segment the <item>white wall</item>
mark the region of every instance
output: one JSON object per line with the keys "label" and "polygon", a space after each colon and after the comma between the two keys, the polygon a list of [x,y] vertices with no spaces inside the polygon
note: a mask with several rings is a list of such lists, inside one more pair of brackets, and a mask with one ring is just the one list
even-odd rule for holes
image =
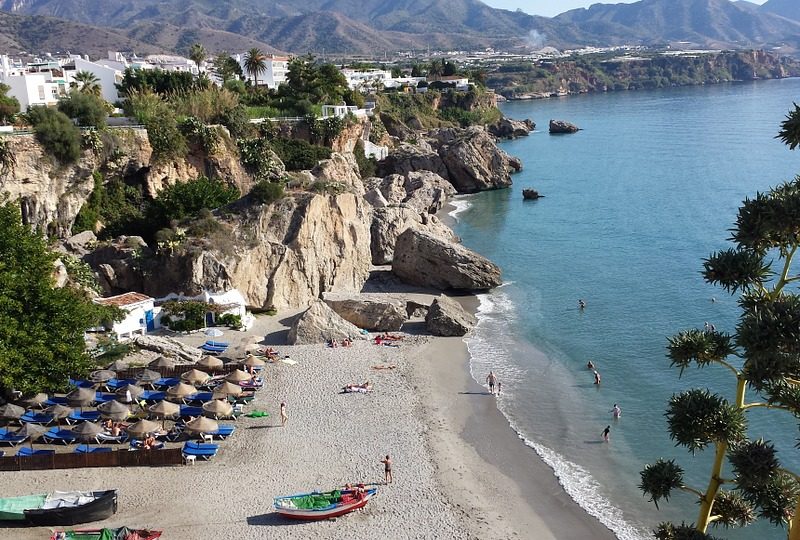
{"label": "white wall", "polygon": [[[146,323],[146,311],[155,309],[152,301],[136,304],[127,308],[127,306],[122,308],[126,313],[125,317],[122,321],[114,323],[112,330],[117,336],[118,340],[130,339],[134,334],[147,334]],[[157,328],[159,326],[159,318],[155,317],[156,313],[154,311],[154,320]]]}
{"label": "white wall", "polygon": [[103,99],[111,103],[118,102],[120,98],[115,85],[122,77],[122,72],[116,70],[110,67],[101,65],[85,60],[77,58],[75,62],[76,73],[82,71],[87,71],[95,75],[99,80],[101,87]]}
{"label": "white wall", "polygon": [[33,74],[25,74],[5,77],[2,81],[10,87],[8,94],[16,98],[19,102],[22,111],[25,111],[29,106],[38,105],[46,105],[51,106],[57,104],[59,97],[59,89],[58,84],[47,82],[46,74],[37,73]]}

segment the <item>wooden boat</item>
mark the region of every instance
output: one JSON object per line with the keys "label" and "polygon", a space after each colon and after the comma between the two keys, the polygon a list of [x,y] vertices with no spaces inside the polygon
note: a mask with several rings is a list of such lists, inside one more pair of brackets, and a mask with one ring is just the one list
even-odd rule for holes
{"label": "wooden boat", "polygon": [[161,537],[162,531],[138,529],[131,529],[127,527],[119,528],[91,529],[67,530],[55,530],[49,540],[104,540],[108,539],[113,540],[155,540]]}
{"label": "wooden boat", "polygon": [[42,526],[49,525],[71,525],[102,520],[108,518],[117,511],[117,494],[116,490],[90,492],[55,492],[47,494],[5,498],[0,499],[0,521],[11,521],[26,522],[32,525]]}
{"label": "wooden boat", "polygon": [[337,517],[363,507],[378,493],[376,487],[360,490],[336,490],[322,493],[318,492],[306,493],[274,498],[274,506],[277,513],[289,519],[302,520],[322,520]]}

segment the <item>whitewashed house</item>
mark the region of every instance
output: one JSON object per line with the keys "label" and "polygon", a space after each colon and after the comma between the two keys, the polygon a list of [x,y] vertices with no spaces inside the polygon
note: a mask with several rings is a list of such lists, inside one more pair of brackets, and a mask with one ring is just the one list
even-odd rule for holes
{"label": "whitewashed house", "polygon": [[390,71],[375,69],[362,70],[346,69],[340,70],[345,77],[350,89],[369,88],[374,88],[380,84],[385,86],[385,82],[392,78]]}
{"label": "whitewashed house", "polygon": [[77,73],[83,71],[92,73],[98,80],[101,87],[101,94],[103,99],[113,104],[121,99],[115,85],[121,82],[124,74],[124,66],[120,69],[109,65],[104,65],[78,57],[74,59],[74,65],[67,67],[67,74],[72,80]]}
{"label": "whitewashed house", "polygon": [[265,59],[266,69],[265,74],[261,76],[264,80],[266,85],[271,89],[275,89],[282,84],[286,82],[287,78],[289,59],[288,57],[271,55],[267,55]]}
{"label": "whitewashed house", "polygon": [[115,336],[118,341],[124,341],[130,339],[135,335],[143,335],[160,327],[158,315],[160,309],[155,307],[155,300],[147,295],[135,292],[128,292],[117,296],[95,299],[95,303],[106,306],[116,306],[125,312],[125,317],[122,321],[114,322],[110,330]]}
{"label": "whitewashed house", "polygon": [[0,82],[11,87],[7,94],[18,99],[22,112],[31,106],[55,106],[59,99],[67,94],[68,87],[64,72],[56,61],[38,62],[23,67],[12,64],[7,55],[1,55],[0,60]]}
{"label": "whitewashed house", "polygon": [[[253,315],[248,312],[246,302],[242,294],[236,289],[232,289],[224,292],[213,292],[207,291],[195,296],[186,296],[182,294],[172,293],[164,297],[155,300],[155,304],[160,306],[169,301],[198,301],[217,306],[218,312],[207,311],[205,319],[206,326],[214,326],[219,318],[227,314],[235,315],[240,317],[243,329],[249,329],[252,325],[254,321]],[[161,310],[157,306],[156,310]]]}

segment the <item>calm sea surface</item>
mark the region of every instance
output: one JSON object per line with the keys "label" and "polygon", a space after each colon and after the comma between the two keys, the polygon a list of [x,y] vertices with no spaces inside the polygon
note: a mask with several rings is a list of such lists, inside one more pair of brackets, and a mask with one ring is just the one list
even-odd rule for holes
{"label": "calm sea surface", "polygon": [[[741,200],[800,174],[800,151],[792,152],[773,137],[793,101],[800,101],[800,79],[634,93],[618,93],[505,104],[502,111],[510,117],[533,119],[540,128],[532,136],[503,144],[504,150],[523,159],[525,168],[509,189],[456,199],[456,230],[466,245],[501,265],[507,284],[482,298],[478,328],[469,340],[474,378],[482,382],[490,368],[499,372],[504,393],[498,404],[525,443],[549,462],[572,497],[624,539],[642,539],[660,520],[696,521],[697,505],[687,494],[677,494],[658,511],[637,490],[640,468],[660,457],[677,458],[687,472],[688,482],[704,488],[712,456],[708,452],[694,457],[670,441],[663,412],[671,394],[693,386],[707,387],[731,397],[736,383],[721,367],[687,372],[681,380],[665,358],[666,337],[684,328],[702,327],[706,321],[722,330],[733,331],[737,316],[736,299],[704,283],[700,275],[702,257],[724,246]],[[751,415],[751,436],[775,440],[785,462],[800,471],[796,423],[779,412],[759,411]],[[785,533],[763,523],[736,532],[716,531],[724,538],[785,538]],[[549,136],[546,131],[550,118],[572,121],[584,129],[573,136]],[[521,190],[533,186],[547,197],[535,202],[522,200]],[[585,364],[592,359],[603,378],[597,388]],[[611,425],[611,443],[601,444],[601,431]],[[610,411],[616,402],[623,410],[621,419],[614,421]],[[583,298],[588,306],[580,313],[577,300]]]}

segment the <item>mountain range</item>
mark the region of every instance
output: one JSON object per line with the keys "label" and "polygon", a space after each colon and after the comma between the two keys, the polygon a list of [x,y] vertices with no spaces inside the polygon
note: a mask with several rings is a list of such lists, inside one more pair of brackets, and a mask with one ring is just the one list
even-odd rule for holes
{"label": "mountain range", "polygon": [[[559,48],[629,44],[690,46],[722,48],[779,48],[787,52],[800,51],[800,0],[768,0],[762,7],[743,0],[643,0],[630,4],[595,4],[589,8],[572,10],[552,18],[493,8],[477,0],[307,0],[301,3],[280,0],[43,0],[0,0],[0,10],[14,14],[9,24],[0,24],[0,47],[51,51],[53,42],[74,52],[105,53],[107,42],[118,38],[116,49],[155,50],[184,52],[192,42],[201,41],[211,52],[224,49],[237,51],[256,46],[268,51],[281,50],[295,53],[370,54],[413,49],[476,49],[486,47],[526,50],[547,45]],[[36,17],[55,17],[98,28],[87,34],[87,28],[63,21],[61,30],[48,20]],[[52,33],[36,31],[39,25],[48,26]]]}

